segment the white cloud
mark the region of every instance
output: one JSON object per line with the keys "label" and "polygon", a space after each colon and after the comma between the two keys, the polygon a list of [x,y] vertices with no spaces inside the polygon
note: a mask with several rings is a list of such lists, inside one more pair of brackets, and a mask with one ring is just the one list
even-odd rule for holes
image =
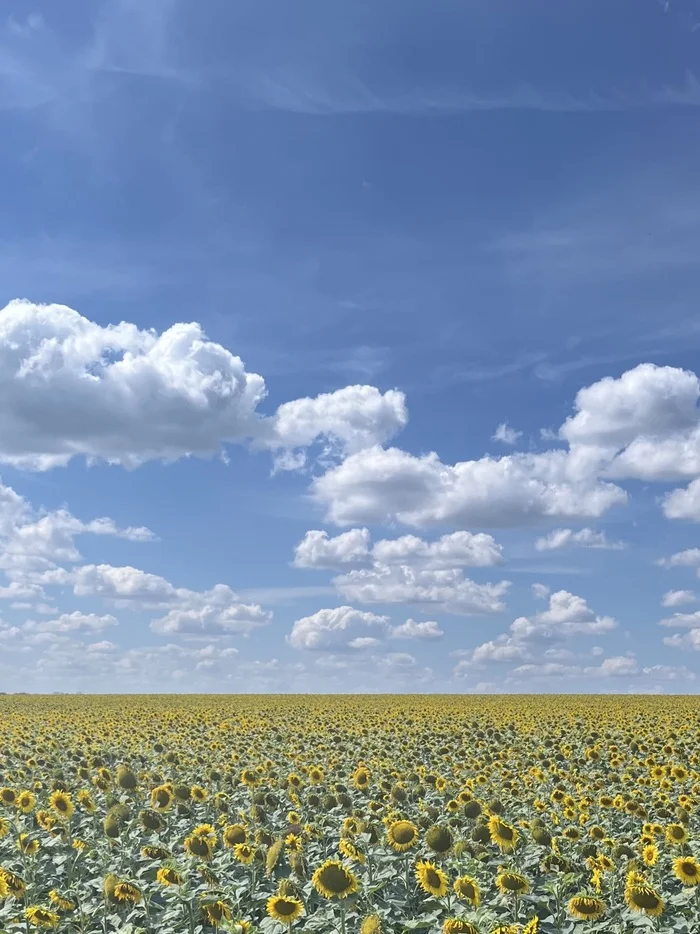
{"label": "white cloud", "polygon": [[[663,497],[662,508],[665,516],[670,519],[684,519],[700,523],[700,479],[696,479],[689,484],[687,488],[675,489]],[[700,457],[700,444],[699,446],[699,459]]]}
{"label": "white cloud", "polygon": [[444,634],[439,625],[436,621],[416,621],[410,618],[403,623],[394,627],[391,631],[391,638],[396,639],[411,639],[432,640],[442,638]]}
{"label": "white cloud", "polygon": [[661,664],[642,668],[642,672],[645,676],[666,681],[689,680],[695,680],[695,674],[684,666],[678,667]]}
{"label": "white cloud", "polygon": [[666,558],[660,559],[656,564],[667,569],[677,567],[687,567],[700,568],[700,548],[691,548],[674,554]]}
{"label": "white cloud", "polygon": [[670,628],[691,627],[700,626],[700,610],[693,613],[674,613],[673,616],[665,618],[660,621],[659,625]]}
{"label": "white cloud", "polygon": [[491,439],[507,445],[515,445],[522,436],[522,431],[517,431],[504,422],[498,425]]}
{"label": "white cloud", "polygon": [[378,541],[372,549],[372,556],[378,564],[402,564],[419,565],[427,569],[449,569],[463,566],[482,567],[495,566],[503,561],[502,547],[497,543],[492,536],[484,533],[472,533],[464,530],[444,535],[436,541],[428,542],[414,535],[405,535],[395,539],[386,539]]}
{"label": "white cloud", "polygon": [[461,569],[435,570],[423,570],[404,565],[393,566],[376,564],[370,569],[356,570],[334,578],[335,587],[346,599],[366,603],[388,604],[401,603],[420,605],[430,605],[441,608],[444,612],[467,615],[499,612],[505,607],[502,601],[511,583],[507,581],[479,584],[463,576]]}
{"label": "white cloud", "polygon": [[531,617],[518,617],[512,624],[510,628],[512,634],[519,640],[531,640],[552,639],[580,634],[589,635],[609,632],[618,625],[613,617],[596,615],[584,598],[563,590],[550,594],[548,609]]}
{"label": "white cloud", "polygon": [[443,464],[434,452],[418,457],[396,448],[383,449],[375,446],[351,456],[313,481],[312,492],[317,501],[326,507],[329,520],[342,525],[357,522],[400,522],[407,525],[418,526],[449,522],[495,527],[525,524],[546,517],[599,517],[614,505],[626,503],[627,494],[616,485],[601,482],[579,468],[564,451],[551,451],[540,454],[515,454],[496,459],[490,457],[449,465]]}
{"label": "white cloud", "polygon": [[578,531],[568,528],[559,528],[551,531],[547,536],[537,539],[534,547],[539,551],[555,550],[567,547],[576,546],[586,548],[609,550],[619,550],[625,547],[624,543],[617,541],[609,541],[604,531],[597,532],[590,528],[584,528]]}
{"label": "white cloud", "polygon": [[85,614],[78,611],[74,611],[70,613],[64,613],[53,619],[37,621],[30,620],[22,627],[27,631],[45,633],[64,633],[84,631],[91,632],[98,632],[104,629],[117,625],[117,619],[110,614],[100,616],[93,613]]}
{"label": "white cloud", "polygon": [[349,565],[360,565],[368,562],[370,535],[367,528],[355,528],[331,538],[326,531],[316,530],[308,530],[303,539],[296,545],[293,565],[299,568],[340,569]]}
{"label": "white cloud", "polygon": [[603,659],[599,666],[591,667],[585,669],[586,674],[593,676],[612,677],[632,676],[638,674],[639,668],[635,655],[631,655],[616,656]]}
{"label": "white cloud", "polygon": [[[378,631],[380,638],[385,635],[389,627],[389,618],[369,612],[360,611],[349,606],[343,606],[332,609],[321,609],[312,615],[296,620],[287,641],[295,648],[314,650],[335,650],[350,647],[357,638],[367,638],[367,629]],[[377,637],[370,635],[372,639]]]}
{"label": "white cloud", "polygon": [[0,311],[0,461],[20,467],[42,470],[64,465],[77,456],[133,467],[151,460],[171,461],[189,455],[209,456],[221,450],[224,444],[251,441],[265,448],[295,450],[323,439],[331,453],[352,453],[387,440],[407,422],[404,394],[394,390],[382,394],[373,386],[349,386],[332,393],[285,403],[268,419],[256,411],[267,393],[263,377],[247,371],[241,359],[219,344],[209,340],[197,322],[175,324],[160,334],[126,322],[103,327],[64,305],[39,305],[16,299]]}
{"label": "white cloud", "polygon": [[514,668],[511,672],[507,680],[511,681],[528,680],[535,680],[545,678],[560,678],[580,674],[580,669],[575,666],[570,666],[557,662],[543,662],[541,663],[527,663]]}
{"label": "white cloud", "polygon": [[663,642],[667,647],[682,649],[688,649],[696,651],[700,651],[700,628],[695,628],[685,633],[675,633],[671,636],[663,638]]}
{"label": "white cloud", "polygon": [[662,597],[661,606],[669,608],[685,605],[696,602],[697,598],[695,592],[690,590],[669,590]]}
{"label": "white cloud", "polygon": [[548,598],[552,590],[546,585],[541,583],[533,583],[531,586],[531,591],[534,598],[540,600]]}

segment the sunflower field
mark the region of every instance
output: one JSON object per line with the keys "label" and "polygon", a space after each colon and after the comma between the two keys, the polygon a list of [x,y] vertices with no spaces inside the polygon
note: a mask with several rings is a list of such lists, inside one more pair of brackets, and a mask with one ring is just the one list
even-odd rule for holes
{"label": "sunflower field", "polygon": [[460,934],[617,934],[646,931],[700,933],[700,704],[695,697],[218,696],[0,696],[0,934],[47,928],[76,934],[236,932],[350,934]]}

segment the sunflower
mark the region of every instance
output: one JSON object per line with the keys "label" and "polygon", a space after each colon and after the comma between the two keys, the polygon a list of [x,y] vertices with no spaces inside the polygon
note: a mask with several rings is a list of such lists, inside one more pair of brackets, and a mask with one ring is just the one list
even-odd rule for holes
{"label": "sunflower", "polygon": [[568,911],[574,918],[582,920],[595,920],[601,917],[605,910],[605,905],[602,900],[589,894],[581,893],[571,898],[568,904]]}
{"label": "sunflower", "polygon": [[520,873],[513,871],[501,869],[498,873],[496,880],[496,886],[503,895],[523,895],[528,893],[530,888],[528,879]]}
{"label": "sunflower", "polygon": [[25,911],[25,916],[28,922],[35,927],[48,928],[56,928],[60,919],[58,914],[49,909],[38,906],[28,906]]}
{"label": "sunflower", "polygon": [[199,836],[193,833],[185,838],[184,843],[184,849],[190,855],[208,861],[212,858],[213,852],[213,844],[211,838],[207,836]]}
{"label": "sunflower", "polygon": [[247,829],[241,824],[232,824],[225,827],[222,837],[224,845],[228,848],[232,848],[238,844],[246,843],[248,838]]}
{"label": "sunflower", "polygon": [[19,793],[16,800],[16,806],[22,813],[27,814],[33,810],[36,805],[36,796],[30,790],[24,790]]}
{"label": "sunflower", "polygon": [[391,847],[397,852],[404,852],[408,850],[418,842],[418,831],[416,826],[411,821],[405,820],[397,820],[390,823],[387,829],[387,839]]}
{"label": "sunflower", "polygon": [[364,918],[360,926],[360,930],[359,934],[382,934],[381,916],[374,914],[370,914]]}
{"label": "sunflower", "polygon": [[114,897],[117,901],[135,905],[140,903],[142,899],[142,894],[140,889],[135,885],[127,881],[121,881],[116,884],[114,888]]}
{"label": "sunflower", "polygon": [[453,918],[444,920],[442,930],[442,934],[479,934],[478,928],[470,922],[464,919]]}
{"label": "sunflower", "polygon": [[240,780],[243,785],[252,788],[256,787],[260,781],[260,776],[255,770],[248,768],[244,768],[240,774]]}
{"label": "sunflower", "polygon": [[537,916],[533,916],[530,920],[525,926],[522,930],[522,934],[537,934],[539,927],[539,919]]}
{"label": "sunflower", "polygon": [[647,843],[642,850],[642,859],[645,865],[650,866],[654,866],[658,860],[659,854],[658,849],[654,843]]}
{"label": "sunflower", "polygon": [[161,867],[156,874],[156,880],[161,884],[165,886],[179,886],[184,882],[182,875],[174,869],[170,867]]}
{"label": "sunflower", "polygon": [[24,855],[35,855],[38,851],[40,847],[39,840],[30,836],[28,833],[21,833],[18,838],[17,847]]}
{"label": "sunflower", "polygon": [[455,893],[459,899],[470,904],[475,908],[479,907],[481,900],[481,893],[480,888],[477,882],[473,877],[466,875],[462,875],[455,880],[453,887]]}
{"label": "sunflower", "polygon": [[349,840],[343,837],[338,844],[338,848],[341,854],[347,858],[364,866],[366,862],[366,857],[364,853]]}
{"label": "sunflower", "polygon": [[168,849],[162,846],[156,845],[147,845],[141,848],[141,852],[144,857],[149,859],[160,860],[169,859],[172,855]]}
{"label": "sunflower", "polygon": [[686,828],[682,824],[676,823],[672,823],[667,826],[665,830],[665,839],[669,845],[676,846],[684,844],[688,839],[688,833]]}
{"label": "sunflower", "polygon": [[5,806],[12,807],[16,806],[18,794],[16,790],[8,787],[3,787],[0,791],[0,803]]}
{"label": "sunflower", "polygon": [[56,790],[51,795],[49,799],[50,806],[56,813],[60,817],[64,819],[70,819],[75,810],[74,805],[68,793],[61,790]]}
{"label": "sunflower", "polygon": [[0,867],[0,878],[4,883],[10,896],[17,899],[22,897],[26,890],[26,883],[24,879],[10,870]]}
{"label": "sunflower", "polygon": [[0,816],[0,840],[4,837],[10,832],[11,826],[10,822],[6,819]]}
{"label": "sunflower", "polygon": [[425,839],[426,846],[436,854],[443,855],[449,852],[453,845],[453,838],[452,834],[448,828],[442,825],[434,824],[426,830]]}
{"label": "sunflower", "polygon": [[210,925],[217,927],[225,923],[230,921],[232,917],[231,910],[227,903],[219,899],[212,901],[201,901],[200,906],[203,914]]}
{"label": "sunflower", "polygon": [[273,895],[266,901],[266,909],[268,916],[284,925],[289,926],[304,913],[304,908],[302,903],[298,898],[289,896]]}
{"label": "sunflower", "polygon": [[700,866],[694,858],[690,857],[678,857],[673,860],[673,871],[675,876],[685,885],[690,886],[694,886],[700,883]]}
{"label": "sunflower", "polygon": [[256,852],[255,848],[245,843],[235,844],[233,850],[236,860],[243,864],[249,864],[253,862],[255,858]]}
{"label": "sunflower", "polygon": [[492,815],[488,822],[488,831],[490,836],[491,842],[495,843],[504,853],[514,849],[519,836],[517,829],[499,818],[497,815]]}
{"label": "sunflower", "polygon": [[150,797],[151,808],[157,811],[167,811],[172,805],[174,797],[172,790],[168,785],[159,785],[151,790]]}
{"label": "sunflower", "polygon": [[63,912],[70,912],[76,909],[76,903],[68,897],[59,893],[55,888],[49,891],[49,898],[50,902]]}
{"label": "sunflower", "polygon": [[631,872],[627,879],[624,894],[625,901],[631,911],[648,915],[654,917],[661,915],[664,909],[664,903],[660,896],[648,882],[639,873]]}
{"label": "sunflower", "polygon": [[195,802],[201,803],[207,800],[209,793],[207,789],[203,787],[198,785],[194,785],[191,789],[191,797]]}
{"label": "sunflower", "polygon": [[338,860],[328,859],[314,871],[312,878],[312,883],[317,892],[322,896],[328,899],[337,898],[344,898],[358,890],[358,881],[355,875]]}
{"label": "sunflower", "polygon": [[352,779],[352,783],[357,790],[364,791],[369,787],[370,781],[370,773],[368,769],[359,765],[353,774]]}
{"label": "sunflower", "polygon": [[309,781],[313,784],[319,784],[323,782],[325,776],[322,768],[318,766],[314,766],[309,769],[308,775]]}
{"label": "sunflower", "polygon": [[432,862],[428,861],[420,861],[416,864],[415,875],[418,883],[425,893],[437,897],[444,897],[447,893],[449,889],[449,884],[447,875]]}

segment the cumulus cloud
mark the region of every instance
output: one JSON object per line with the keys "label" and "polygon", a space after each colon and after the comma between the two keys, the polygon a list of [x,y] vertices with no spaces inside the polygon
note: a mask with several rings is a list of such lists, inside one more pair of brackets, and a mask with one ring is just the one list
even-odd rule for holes
{"label": "cumulus cloud", "polygon": [[52,633],[97,632],[117,625],[117,619],[111,614],[98,615],[93,613],[86,614],[78,611],[74,611],[70,613],[64,613],[53,619],[37,621],[31,620],[24,624],[23,629],[29,632]]}
{"label": "cumulus cloud", "polygon": [[387,565],[375,564],[372,568],[352,571],[333,579],[338,592],[347,599],[365,603],[385,604],[404,603],[419,605],[431,605],[451,614],[472,615],[501,612],[504,608],[503,598],[511,584],[507,581],[480,584],[464,576],[461,569],[433,570],[420,569],[405,565]]}
{"label": "cumulus cloud", "polygon": [[685,633],[676,633],[663,639],[663,643],[668,647],[686,650],[700,651],[700,628],[694,628]]}
{"label": "cumulus cloud", "polygon": [[309,568],[334,570],[353,565],[362,565],[368,561],[370,536],[369,530],[365,528],[355,528],[331,538],[325,530],[309,530],[295,548],[293,565],[298,568]]}
{"label": "cumulus cloud", "polygon": [[39,305],[16,299],[0,311],[0,461],[19,467],[42,470],[65,465],[75,456],[133,467],[151,460],[171,461],[189,455],[212,456],[228,443],[252,442],[260,446],[293,451],[323,440],[332,452],[354,453],[369,445],[385,442],[407,422],[404,394],[394,390],[382,394],[373,386],[349,386],[332,393],[285,403],[269,418],[257,411],[267,392],[262,376],[247,371],[241,359],[219,344],[209,340],[197,322],[177,323],[161,333],[124,322],[104,327],[64,305]]}
{"label": "cumulus cloud", "polygon": [[542,612],[529,617],[519,617],[510,625],[511,633],[520,640],[541,639],[552,639],[579,634],[595,634],[608,632],[617,627],[616,619],[608,616],[599,616],[590,608],[584,598],[562,590],[550,595],[548,608]]}
{"label": "cumulus cloud", "polygon": [[625,544],[620,541],[609,541],[604,531],[597,532],[590,528],[585,528],[575,531],[569,528],[560,528],[552,530],[547,536],[535,540],[535,548],[539,551],[555,550],[569,547],[577,547],[607,550],[619,550],[624,548]]}
{"label": "cumulus cloud", "polygon": [[660,621],[659,625],[670,628],[691,627],[700,626],[700,611],[696,611],[692,613],[682,613],[678,612],[673,614],[673,616],[665,618]]}
{"label": "cumulus cloud", "polygon": [[685,605],[696,602],[697,598],[695,592],[690,590],[669,590],[663,595],[661,603],[662,607],[670,608]]}
{"label": "cumulus cloud", "polygon": [[664,496],[662,502],[662,509],[666,517],[670,519],[683,519],[695,522],[700,522],[700,480],[696,479],[689,484],[687,488],[680,488],[672,491]]}
{"label": "cumulus cloud", "polygon": [[329,520],[341,525],[359,522],[397,522],[418,527],[445,522],[494,527],[526,524],[544,518],[598,518],[614,505],[626,503],[627,494],[615,484],[600,481],[573,462],[566,451],[551,451],[540,454],[514,454],[499,458],[486,458],[449,465],[442,463],[435,452],[417,457],[397,448],[385,449],[375,446],[349,457],[313,481],[312,494],[326,509]]}
{"label": "cumulus cloud", "polygon": [[523,434],[522,431],[517,431],[504,422],[498,425],[492,437],[492,440],[511,446],[515,445]]}
{"label": "cumulus cloud", "polygon": [[334,650],[366,647],[368,643],[357,640],[371,639],[371,646],[386,635],[390,625],[388,617],[358,610],[348,606],[334,608],[322,609],[309,616],[296,620],[287,641],[295,648],[313,650]]}
{"label": "cumulus cloud", "polygon": [[410,639],[431,640],[443,638],[444,633],[436,621],[416,621],[410,618],[403,623],[394,627],[391,631],[391,638],[396,639]]}
{"label": "cumulus cloud", "polygon": [[378,541],[372,549],[372,556],[378,564],[404,564],[417,565],[429,569],[447,569],[464,566],[479,567],[487,567],[499,564],[503,561],[503,550],[491,535],[483,533],[473,533],[464,530],[444,535],[432,543],[413,535],[405,535],[395,539],[386,539]]}
{"label": "cumulus cloud", "polygon": [[678,567],[700,568],[700,548],[691,548],[676,553],[666,558],[659,559],[658,565],[667,569]]}

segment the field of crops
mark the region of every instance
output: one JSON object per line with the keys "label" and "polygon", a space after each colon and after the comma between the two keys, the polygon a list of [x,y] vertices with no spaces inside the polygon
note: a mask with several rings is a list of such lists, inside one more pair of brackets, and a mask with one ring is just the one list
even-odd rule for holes
{"label": "field of crops", "polygon": [[53,697],[0,696],[0,931],[131,932],[297,932],[527,934],[657,931],[700,932],[700,744],[700,704],[697,698],[567,697],[252,697]]}

